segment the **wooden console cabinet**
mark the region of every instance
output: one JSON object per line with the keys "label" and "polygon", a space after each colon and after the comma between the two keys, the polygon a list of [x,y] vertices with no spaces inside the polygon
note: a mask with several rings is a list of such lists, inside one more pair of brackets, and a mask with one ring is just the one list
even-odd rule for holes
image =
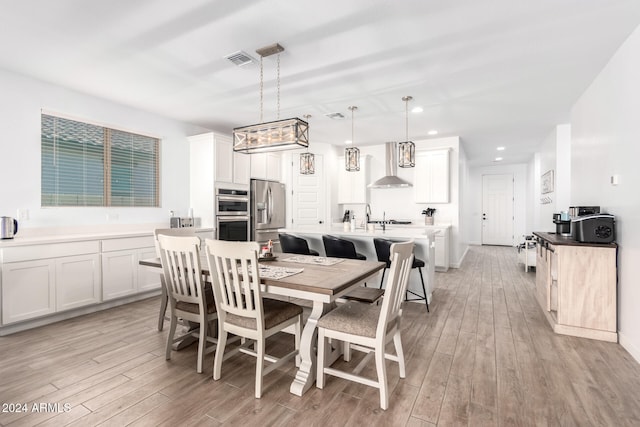
{"label": "wooden console cabinet", "polygon": [[536,297],[555,333],[608,341],[617,342],[616,254],[617,246],[613,244],[590,244],[580,243],[570,238],[551,233],[535,232],[537,240],[536,277]]}

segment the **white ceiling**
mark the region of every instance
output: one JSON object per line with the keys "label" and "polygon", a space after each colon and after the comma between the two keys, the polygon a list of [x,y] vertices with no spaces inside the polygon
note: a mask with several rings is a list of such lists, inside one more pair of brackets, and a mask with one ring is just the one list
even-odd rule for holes
{"label": "white ceiling", "polygon": [[[257,58],[256,49],[277,42],[287,49],[281,56],[281,118],[310,114],[311,140],[342,145],[351,135],[349,104],[359,106],[355,116],[355,145],[377,144],[405,139],[404,95],[414,96],[411,107],[422,106],[425,112],[409,116],[409,135],[412,140],[426,139],[429,129],[437,129],[441,136],[460,136],[471,165],[492,164],[496,146],[507,146],[502,155],[507,163],[528,161],[544,137],[550,133],[554,125],[568,121],[571,106],[631,32],[640,24],[640,0],[402,0],[264,0],[260,1],[202,0],[90,0],[21,1],[0,0],[0,67],[46,80],[60,85],[226,133],[234,127],[259,122],[259,65],[253,64],[238,68],[222,57],[242,49]],[[276,119],[275,57],[265,58],[265,121]],[[343,112],[346,120],[330,120],[324,113]]]}

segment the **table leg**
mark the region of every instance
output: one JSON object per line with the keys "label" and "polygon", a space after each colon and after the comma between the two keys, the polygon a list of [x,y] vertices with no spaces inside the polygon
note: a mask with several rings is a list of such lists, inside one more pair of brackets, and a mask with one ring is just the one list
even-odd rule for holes
{"label": "table leg", "polygon": [[302,333],[300,349],[301,363],[294,380],[290,388],[290,393],[301,396],[314,384],[316,377],[316,367],[317,359],[315,347],[317,342],[317,324],[319,319],[322,315],[330,310],[330,305],[314,300],[311,314],[306,322]]}

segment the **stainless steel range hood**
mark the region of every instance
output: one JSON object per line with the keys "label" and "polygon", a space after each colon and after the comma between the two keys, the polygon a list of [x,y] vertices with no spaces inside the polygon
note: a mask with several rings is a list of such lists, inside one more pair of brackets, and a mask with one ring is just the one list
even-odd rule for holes
{"label": "stainless steel range hood", "polygon": [[387,188],[410,187],[413,185],[397,176],[397,150],[395,142],[387,142],[385,145],[385,156],[386,176],[379,179],[368,185],[369,188]]}

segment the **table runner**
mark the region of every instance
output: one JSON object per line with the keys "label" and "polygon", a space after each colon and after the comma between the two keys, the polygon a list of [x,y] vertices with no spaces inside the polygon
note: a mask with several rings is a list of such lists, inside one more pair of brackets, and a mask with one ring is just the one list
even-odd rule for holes
{"label": "table runner", "polygon": [[296,274],[301,273],[305,268],[293,268],[285,267],[269,266],[260,264],[259,269],[259,273],[261,278],[275,279],[280,279]]}
{"label": "table runner", "polygon": [[283,259],[280,260],[284,262],[289,262],[307,264],[330,266],[344,261],[343,259],[337,258],[332,258],[316,256],[301,255],[298,255]]}

